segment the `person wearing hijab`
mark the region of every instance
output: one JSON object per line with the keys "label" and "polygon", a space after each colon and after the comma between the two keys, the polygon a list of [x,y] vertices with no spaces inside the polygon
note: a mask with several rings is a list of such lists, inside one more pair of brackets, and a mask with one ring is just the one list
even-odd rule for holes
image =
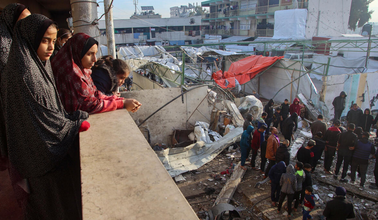
{"label": "person wearing hijab", "polygon": [[124,84],[130,73],[129,67],[126,62],[120,59],[113,59],[112,56],[104,56],[95,63],[94,67],[92,67],[92,72],[91,76],[96,87],[100,91],[104,94],[110,96],[114,95],[118,95],[118,87]]}
{"label": "person wearing hijab", "polygon": [[57,28],[53,21],[42,15],[33,14],[17,22],[14,31],[13,42],[10,50],[8,62],[1,76],[1,97],[3,101],[4,118],[6,123],[6,132],[8,153],[12,183],[24,192],[24,197],[18,199],[24,210],[25,219],[81,219],[80,178],[73,174],[80,172],[80,168],[74,166],[70,152],[74,147],[78,148],[78,133],[89,128],[89,123],[85,121],[88,117],[88,113],[81,111],[76,111],[69,114],[65,111],[57,92],[49,59],[54,49],[54,42],[56,38]]}
{"label": "person wearing hijab", "polygon": [[282,125],[282,133],[287,140],[291,141],[292,139],[292,135],[297,129],[297,123],[298,117],[297,113],[294,112],[289,118],[285,119],[285,120]]}
{"label": "person wearing hijab", "polygon": [[[10,49],[12,42],[13,33],[13,29],[17,21],[22,19],[30,15],[30,11],[23,5],[18,3],[13,3],[6,6],[2,12],[0,16],[0,75],[7,63],[8,58]],[[3,114],[1,97],[0,99],[0,170],[6,169],[7,157],[8,153],[7,152],[6,143],[5,128],[5,124]]]}
{"label": "person wearing hijab", "polygon": [[2,12],[0,18],[0,73],[1,73],[7,62],[11,44],[12,44],[13,29],[17,21],[22,19],[30,15],[30,11],[23,5],[18,3],[14,3],[7,5]]}
{"label": "person wearing hijab", "polygon": [[54,51],[50,59],[52,60],[54,56],[58,53],[61,48],[72,36],[72,34],[70,30],[64,28],[60,28],[58,31],[57,38],[55,45]]}
{"label": "person wearing hijab", "polygon": [[83,33],[78,33],[68,40],[58,53],[52,60],[52,66],[59,94],[65,108],[69,113],[78,110],[86,111],[91,114],[112,111],[117,109],[126,108],[128,111],[135,112],[140,108],[141,103],[134,99],[127,99],[121,98],[115,95],[111,96],[106,96],[96,88],[91,77],[92,72],[91,68],[95,64],[96,60],[97,47],[98,43],[95,39]]}

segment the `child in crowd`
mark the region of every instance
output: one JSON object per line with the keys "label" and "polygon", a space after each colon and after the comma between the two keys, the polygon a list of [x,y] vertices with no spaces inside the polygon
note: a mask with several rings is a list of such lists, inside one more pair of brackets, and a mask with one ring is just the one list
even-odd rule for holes
{"label": "child in crowd", "polygon": [[305,191],[308,186],[312,186],[312,179],[311,172],[312,168],[311,164],[307,163],[305,164],[304,165],[304,169],[303,169],[305,173],[305,179],[302,185],[302,190],[301,194],[300,203],[302,203],[305,196]]}
{"label": "child in crowd", "polygon": [[[281,124],[281,109],[279,106],[277,109],[276,107],[275,113],[273,115],[273,127],[279,128],[278,127],[278,125]],[[282,130],[281,126],[280,129],[281,130]]]}
{"label": "child in crowd", "polygon": [[281,194],[279,199],[278,212],[279,214],[281,209],[281,208],[286,196],[288,197],[288,203],[287,201],[288,211],[288,215],[291,216],[291,211],[292,207],[291,207],[294,196],[295,191],[296,193],[297,183],[297,179],[295,175],[295,170],[294,166],[290,164],[291,165],[288,165],[286,169],[286,173],[282,174],[280,181],[281,189]]}
{"label": "child in crowd", "polygon": [[303,210],[303,220],[313,219],[312,218],[310,214],[310,213],[313,209],[315,207],[314,194],[311,192],[313,192],[313,188],[311,186],[307,186],[305,190],[305,194]]}
{"label": "child in crowd", "polygon": [[303,169],[303,163],[298,161],[295,166],[296,171],[295,174],[297,182],[297,185],[296,190],[294,196],[295,203],[294,206],[294,211],[297,211],[298,206],[300,201],[299,200],[299,199],[302,189],[303,182],[305,181],[305,173]]}

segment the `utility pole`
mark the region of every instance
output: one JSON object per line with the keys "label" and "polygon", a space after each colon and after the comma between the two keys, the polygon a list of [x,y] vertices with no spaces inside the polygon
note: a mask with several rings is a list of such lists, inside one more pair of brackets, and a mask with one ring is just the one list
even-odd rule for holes
{"label": "utility pole", "polygon": [[88,0],[84,1],[80,0],[70,0],[73,22],[74,32],[77,33],[85,33],[99,41],[99,32],[97,27],[98,23],[96,19],[97,19],[97,8],[98,4],[97,4],[96,0]]}
{"label": "utility pole", "polygon": [[114,28],[112,11],[112,7],[110,4],[110,0],[104,0],[105,21],[106,27],[107,43],[108,51],[108,55],[111,55],[115,60],[116,56],[115,44],[114,35]]}

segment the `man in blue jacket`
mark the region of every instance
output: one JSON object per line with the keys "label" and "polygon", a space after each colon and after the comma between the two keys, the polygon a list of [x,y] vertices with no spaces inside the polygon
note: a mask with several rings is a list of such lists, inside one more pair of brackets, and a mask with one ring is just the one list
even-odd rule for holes
{"label": "man in blue jacket", "polygon": [[280,162],[272,167],[269,172],[269,177],[271,181],[271,195],[272,205],[275,206],[276,206],[278,201],[279,201],[280,192],[281,192],[280,180],[283,173],[286,173],[286,165],[284,161],[280,161]]}
{"label": "man in blue jacket", "polygon": [[355,181],[357,168],[358,169],[359,167],[359,171],[361,179],[360,186],[360,190],[363,190],[366,179],[366,174],[368,166],[368,162],[370,154],[374,155],[375,153],[375,149],[373,145],[373,144],[368,141],[369,135],[367,132],[363,132],[362,137],[358,142],[353,154],[351,173],[351,180],[352,184]]}

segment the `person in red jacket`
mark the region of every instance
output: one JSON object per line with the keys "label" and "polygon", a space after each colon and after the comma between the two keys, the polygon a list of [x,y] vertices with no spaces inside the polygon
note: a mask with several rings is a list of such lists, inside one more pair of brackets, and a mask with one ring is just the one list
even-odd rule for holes
{"label": "person in red jacket", "polygon": [[299,103],[300,103],[299,99],[297,98],[295,98],[293,102],[294,103],[290,105],[290,115],[291,115],[295,112],[298,116],[302,115],[300,114],[301,112],[301,107]]}
{"label": "person in red jacket", "polygon": [[98,46],[98,42],[93,38],[86,34],[82,33],[78,33],[68,40],[52,60],[51,62],[58,92],[62,102],[67,112],[71,113],[78,110],[82,110],[91,114],[112,111],[117,109],[124,108],[131,112],[135,112],[140,108],[141,103],[134,99],[127,99],[121,98],[115,95],[111,96],[107,96],[100,92],[94,84],[91,76],[92,72],[91,67],[96,63],[96,55]]}
{"label": "person in red jacket", "polygon": [[267,128],[267,127],[264,123],[259,129],[255,130],[255,131],[253,134],[253,138],[251,144],[252,152],[252,156],[251,163],[252,169],[258,171],[259,169],[255,167],[255,163],[257,154],[262,142],[261,138],[264,134],[264,133]]}

